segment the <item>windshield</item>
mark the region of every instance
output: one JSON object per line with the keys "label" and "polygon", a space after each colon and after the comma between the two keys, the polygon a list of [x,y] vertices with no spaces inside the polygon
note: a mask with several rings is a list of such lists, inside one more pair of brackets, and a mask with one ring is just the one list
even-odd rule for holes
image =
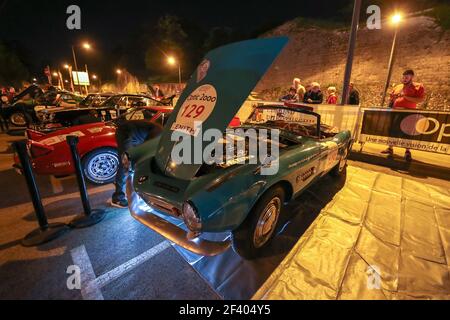
{"label": "windshield", "polygon": [[103,107],[116,107],[118,105],[121,98],[121,96],[112,96],[103,103],[100,105]]}
{"label": "windshield", "polygon": [[92,106],[96,106],[100,104],[105,101],[106,101],[107,98],[102,96],[93,94],[94,95],[89,95],[79,104],[82,106],[87,107]]}
{"label": "windshield", "polygon": [[260,126],[283,130],[298,136],[317,136],[317,130],[318,122],[320,121],[318,115],[300,110],[274,106],[269,106],[265,107],[257,107],[245,124],[255,126]]}
{"label": "windshield", "polygon": [[331,137],[338,133],[337,129],[329,126],[320,124],[320,116],[314,112],[300,108],[293,108],[281,106],[264,106],[256,108],[244,125],[262,127],[281,130],[289,134],[299,137],[312,137],[316,138],[320,136],[321,139]]}
{"label": "windshield", "polygon": [[162,106],[166,105],[162,102],[160,102],[146,96],[113,96],[108,99],[101,104],[101,107],[109,107],[113,108],[117,107],[126,108],[134,107],[153,106]]}

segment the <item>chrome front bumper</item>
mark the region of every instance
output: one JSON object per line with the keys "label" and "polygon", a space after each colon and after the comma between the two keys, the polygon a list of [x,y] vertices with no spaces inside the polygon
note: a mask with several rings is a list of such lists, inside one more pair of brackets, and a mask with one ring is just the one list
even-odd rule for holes
{"label": "chrome front bumper", "polygon": [[133,183],[133,178],[131,174],[127,179],[127,195],[130,211],[132,216],[141,223],[177,245],[196,254],[204,256],[216,256],[228,250],[232,243],[228,240],[221,242],[215,242],[199,238],[190,240],[188,236],[188,232],[177,226],[153,214],[142,209],[140,206],[144,204],[143,200],[138,195],[134,190]]}

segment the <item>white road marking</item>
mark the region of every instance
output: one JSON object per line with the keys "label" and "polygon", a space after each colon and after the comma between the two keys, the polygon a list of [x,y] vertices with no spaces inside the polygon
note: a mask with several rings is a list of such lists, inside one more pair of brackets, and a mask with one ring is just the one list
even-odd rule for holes
{"label": "white road marking", "polygon": [[170,242],[164,241],[138,256],[128,261],[116,268],[98,277],[95,276],[91,262],[84,246],[82,246],[71,251],[72,258],[75,265],[81,268],[82,280],[81,282],[82,286],[81,292],[84,300],[104,300],[101,290],[105,286],[131,271],[140,265],[158,255],[167,249],[171,246]]}
{"label": "white road marking", "polygon": [[74,264],[80,268],[81,274],[81,293],[84,300],[104,300],[102,293],[99,287],[95,286],[95,282],[96,276],[94,271],[89,257],[86,250],[85,245],[79,247],[72,250],[71,254]]}
{"label": "white road marking", "polygon": [[140,265],[158,255],[170,247],[172,246],[168,241],[164,241],[149,250],[138,256],[126,262],[120,266],[101,276],[96,279],[97,286],[102,288]]}

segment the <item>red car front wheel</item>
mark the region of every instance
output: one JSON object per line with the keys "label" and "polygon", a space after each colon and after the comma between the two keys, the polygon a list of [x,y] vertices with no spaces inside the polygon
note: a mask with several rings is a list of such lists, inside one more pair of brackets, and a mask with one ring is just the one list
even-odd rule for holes
{"label": "red car front wheel", "polygon": [[82,163],[86,179],[91,183],[97,185],[103,185],[108,184],[114,182],[119,166],[119,159],[118,154],[116,149],[110,148],[102,148],[93,151],[84,157]]}

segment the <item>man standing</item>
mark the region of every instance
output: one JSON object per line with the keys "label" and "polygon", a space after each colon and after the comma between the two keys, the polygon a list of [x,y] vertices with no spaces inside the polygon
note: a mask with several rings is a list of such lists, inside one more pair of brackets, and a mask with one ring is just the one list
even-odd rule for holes
{"label": "man standing", "polygon": [[323,94],[320,88],[320,84],[316,82],[311,83],[311,90],[306,93],[304,97],[304,103],[313,104],[322,104],[324,99]]}
{"label": "man standing", "polygon": [[359,105],[360,103],[360,95],[359,91],[355,88],[354,83],[350,83],[349,92],[349,97],[348,104],[351,105]]}
{"label": "man standing", "polygon": [[298,99],[299,101],[303,101],[306,91],[305,87],[301,84],[301,79],[297,78],[296,77],[293,81],[293,86],[296,90],[296,95],[297,93]]}
{"label": "man standing", "polygon": [[[425,94],[425,90],[422,84],[413,82],[415,74],[413,70],[407,70],[403,73],[402,84],[395,86],[391,94],[391,97],[389,107],[395,109],[402,110],[413,110],[417,109],[417,104],[424,101]],[[394,153],[392,144],[386,150],[382,152],[382,153],[392,157]],[[405,156],[405,161],[411,161],[412,157],[410,149],[406,149]]]}

